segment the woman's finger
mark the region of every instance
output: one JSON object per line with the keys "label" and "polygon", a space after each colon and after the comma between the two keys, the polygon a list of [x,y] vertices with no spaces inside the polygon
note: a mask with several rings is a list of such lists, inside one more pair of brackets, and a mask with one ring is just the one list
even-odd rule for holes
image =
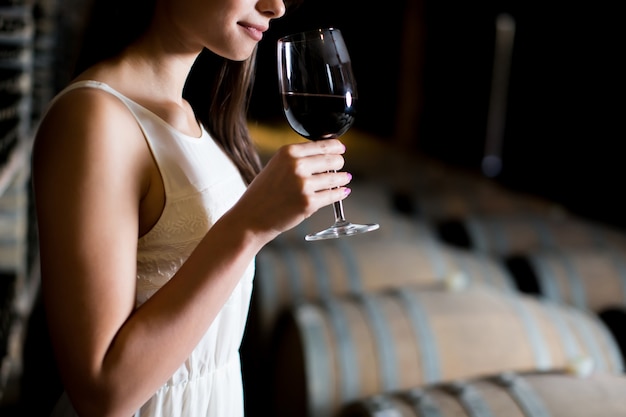
{"label": "woman's finger", "polygon": [[328,189],[319,191],[314,194],[311,198],[312,199],[311,206],[315,207],[318,209],[332,204],[337,201],[342,200],[348,197],[351,191],[351,189],[347,187],[338,187],[340,188]]}
{"label": "woman's finger", "polygon": [[352,180],[352,174],[345,172],[328,172],[312,175],[306,182],[306,192],[310,193],[323,191],[345,186]]}
{"label": "woman's finger", "polygon": [[316,155],[343,154],[346,150],[345,145],[337,139],[325,139],[327,140],[315,141],[310,141],[286,145],[282,148],[291,156],[297,158],[301,158]]}
{"label": "woman's finger", "polygon": [[337,171],[343,168],[345,161],[342,155],[324,154],[322,155],[318,155],[310,156],[301,160],[301,173],[315,175],[331,171]]}

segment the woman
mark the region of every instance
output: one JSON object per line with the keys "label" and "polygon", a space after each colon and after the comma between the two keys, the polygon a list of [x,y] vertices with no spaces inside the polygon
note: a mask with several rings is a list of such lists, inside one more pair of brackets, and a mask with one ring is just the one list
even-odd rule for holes
{"label": "woman", "polygon": [[283,0],[161,0],[119,3],[103,0],[94,8],[95,21],[87,26],[104,42],[94,45],[87,35],[76,78],[53,100],[39,126],[33,150],[33,179],[39,234],[43,299],[56,360],[65,391],[54,410],[54,416],[243,416],[243,398],[239,350],[251,294],[255,256],[263,246],[322,207],[347,197],[350,174],[341,171],[345,147],[337,139],[283,146],[262,170],[246,130],[246,107],[252,81],[255,49],[272,20],[285,14]]}

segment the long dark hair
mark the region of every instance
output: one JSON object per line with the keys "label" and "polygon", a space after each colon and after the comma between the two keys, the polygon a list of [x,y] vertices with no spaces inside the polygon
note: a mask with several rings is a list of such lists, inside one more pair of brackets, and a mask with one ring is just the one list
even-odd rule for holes
{"label": "long dark hair", "polygon": [[[247,114],[254,77],[256,49],[251,57],[244,61],[233,61],[227,60],[206,49],[201,52],[196,60],[188,77],[184,90],[183,95],[190,103],[197,117],[209,132],[228,154],[238,167],[243,178],[249,183],[261,169],[260,161],[249,134],[247,120]],[[206,81],[212,79],[212,84]]]}
{"label": "long dark hair", "polygon": [[[183,97],[190,102],[196,116],[216,141],[235,163],[245,181],[249,184],[261,168],[261,163],[248,131],[247,114],[254,78],[256,49],[251,57],[244,61],[231,61],[221,57],[206,49],[200,53],[191,70],[184,88]],[[134,0],[130,2],[114,0],[92,0],[91,15],[86,26],[83,40],[74,70],[75,76],[96,63],[114,56],[140,37],[147,29],[154,13],[156,0]],[[101,37],[104,32],[107,36]]]}

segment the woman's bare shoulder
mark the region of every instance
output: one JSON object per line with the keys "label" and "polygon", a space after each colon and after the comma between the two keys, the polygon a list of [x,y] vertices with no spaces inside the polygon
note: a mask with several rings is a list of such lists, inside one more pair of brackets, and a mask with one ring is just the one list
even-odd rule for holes
{"label": "woman's bare shoulder", "polygon": [[71,128],[106,123],[114,124],[126,120],[133,120],[132,115],[126,106],[120,99],[104,89],[85,86],[62,91],[51,103],[47,109],[41,121],[38,131],[44,130],[50,126]]}
{"label": "woman's bare shoulder", "polygon": [[95,88],[77,88],[61,93],[51,104],[42,118],[37,128],[33,152],[43,151],[47,154],[55,149],[62,148],[66,150],[84,146],[93,147],[104,147],[98,150],[103,151],[108,147],[120,145],[117,141],[128,141],[132,136],[141,137],[142,133],[136,120],[131,112],[119,98],[106,91]]}
{"label": "woman's bare shoulder", "polygon": [[[123,185],[138,190],[147,175],[144,171],[149,155],[142,131],[133,115],[121,100],[105,91],[91,88],[78,88],[62,94],[53,102],[38,127],[32,148],[33,176],[40,192],[59,192],[60,184],[76,189],[84,188],[89,183],[95,181],[105,181],[104,172],[114,173],[118,175],[105,177],[107,182],[113,181],[117,176],[136,179]],[[100,187],[105,185],[100,182]]]}

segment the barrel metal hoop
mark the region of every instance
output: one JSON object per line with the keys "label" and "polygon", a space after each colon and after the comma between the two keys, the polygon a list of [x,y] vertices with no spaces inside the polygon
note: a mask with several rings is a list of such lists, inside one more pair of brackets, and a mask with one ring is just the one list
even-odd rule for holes
{"label": "barrel metal hoop", "polygon": [[397,360],[391,343],[392,337],[385,322],[385,318],[379,307],[378,302],[374,297],[365,293],[358,296],[362,303],[363,308],[371,323],[374,337],[379,355],[379,365],[382,382],[382,390],[387,391],[397,389],[398,383]]}
{"label": "barrel metal hoop", "polygon": [[402,417],[401,413],[394,405],[390,398],[387,394],[380,394],[364,399],[361,404],[367,409],[369,416],[374,417]]}
{"label": "barrel metal hoop", "polygon": [[[490,229],[490,235],[493,236],[496,244],[495,253],[499,255],[504,254],[510,253],[511,249],[509,234],[503,226],[503,222],[501,217],[499,218],[495,218],[489,221],[485,221],[486,228]],[[493,247],[491,250],[494,251]]]}
{"label": "barrel metal hoop", "polygon": [[302,330],[303,344],[307,348],[304,353],[305,371],[307,376],[307,390],[309,395],[310,401],[308,401],[309,416],[314,417],[323,417],[330,414],[330,409],[334,395],[333,388],[333,384],[328,382],[331,381],[332,365],[329,360],[330,354],[323,327],[323,319],[321,310],[310,304],[305,304],[296,310],[296,318]]}
{"label": "barrel metal hoop", "polygon": [[[594,364],[596,365],[598,370],[605,371],[609,369],[607,362],[606,357],[603,353],[602,349],[599,344],[597,336],[594,333],[591,326],[594,317],[591,312],[584,311],[570,306],[567,311],[571,312],[572,316],[578,318],[578,325],[577,327],[582,334],[584,343],[588,348],[594,360]],[[595,320],[592,324],[596,324]]]}
{"label": "barrel metal hoop", "polygon": [[358,349],[354,346],[349,327],[350,327],[340,304],[335,298],[329,298],[323,301],[324,307],[328,310],[329,316],[335,339],[337,340],[337,347],[339,359],[338,364],[340,372],[341,399],[344,401],[349,401],[357,397],[360,391],[360,380],[359,367],[356,361],[356,355],[353,353]]}
{"label": "barrel metal hoop", "polygon": [[541,254],[530,257],[529,261],[532,266],[533,270],[537,272],[537,277],[539,282],[540,290],[543,298],[555,301],[562,302],[563,298],[557,285],[557,280],[554,274],[554,270],[546,261]]}
{"label": "barrel metal hoop", "polygon": [[564,311],[563,309],[564,305],[556,304],[550,300],[546,300],[542,302],[552,322],[555,326],[565,352],[568,359],[574,359],[582,356],[583,353],[564,317],[563,318]]}
{"label": "barrel metal hoop", "polygon": [[467,412],[470,417],[495,417],[478,389],[469,383],[462,381],[457,381],[443,385],[444,389],[451,394],[454,395],[459,402]]}
{"label": "barrel metal hoop", "polygon": [[541,331],[535,320],[528,310],[522,299],[518,296],[514,294],[506,294],[513,308],[517,311],[519,316],[526,331],[535,357],[536,365],[539,370],[544,370],[551,369],[553,362],[546,344],[546,339],[541,333]]}
{"label": "barrel metal hoop", "polygon": [[437,340],[429,322],[428,313],[422,307],[418,295],[405,288],[397,288],[392,291],[402,302],[414,329],[416,340],[416,345],[419,346],[419,350],[421,355],[420,362],[422,366],[424,383],[433,383],[441,381],[441,374],[439,352],[437,345]]}
{"label": "barrel metal hoop", "polygon": [[587,310],[588,306],[585,293],[585,288],[583,284],[581,276],[578,270],[573,263],[570,256],[561,252],[561,258],[563,261],[564,266],[567,272],[568,281],[573,302],[575,306],[583,310]]}
{"label": "barrel metal hoop", "polygon": [[517,404],[523,412],[526,417],[549,417],[551,416],[543,402],[536,392],[524,378],[516,374],[508,373],[504,373],[493,378],[493,381],[498,385],[504,388]]}
{"label": "barrel metal hoop", "polygon": [[435,401],[426,389],[416,388],[404,391],[399,394],[399,398],[409,404],[419,417],[444,417]]}
{"label": "barrel metal hoop", "polygon": [[469,235],[471,236],[471,244],[474,249],[480,252],[488,253],[492,251],[493,249],[489,243],[489,239],[485,236],[485,230],[487,226],[484,221],[479,221],[479,219],[472,218],[468,218],[465,222],[465,226]]}

